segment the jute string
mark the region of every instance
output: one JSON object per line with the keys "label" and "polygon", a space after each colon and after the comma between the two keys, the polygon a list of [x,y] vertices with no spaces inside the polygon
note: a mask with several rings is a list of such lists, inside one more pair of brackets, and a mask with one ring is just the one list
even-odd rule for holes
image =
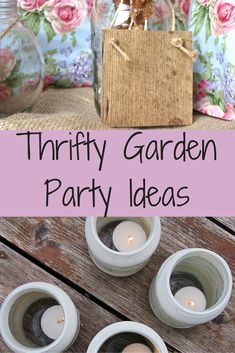
{"label": "jute string", "polygon": [[18,23],[19,19],[18,16],[17,18],[13,20],[11,24],[2,32],[0,34],[0,40],[2,40],[5,36],[5,35],[11,31],[14,26]]}
{"label": "jute string", "polygon": [[[188,49],[184,47],[184,41],[182,38],[178,37],[179,38],[173,38],[171,43],[172,45],[180,50],[194,61],[198,60],[197,59],[197,55],[196,52],[192,50],[188,50]],[[109,42],[113,47],[122,57],[125,61],[131,61],[131,60],[128,54],[122,49],[117,41],[113,38]],[[170,0],[166,0],[170,9],[172,21],[171,22],[171,31],[175,32],[176,28],[175,11],[173,5]],[[121,6],[124,2],[124,0],[121,0],[112,20],[110,24],[109,29],[112,29],[119,14],[121,9]],[[105,29],[102,25],[98,14],[96,10],[96,6],[97,0],[95,0],[93,6],[93,11],[94,15],[100,24],[102,29]],[[147,27],[145,24],[145,29],[146,31]]]}

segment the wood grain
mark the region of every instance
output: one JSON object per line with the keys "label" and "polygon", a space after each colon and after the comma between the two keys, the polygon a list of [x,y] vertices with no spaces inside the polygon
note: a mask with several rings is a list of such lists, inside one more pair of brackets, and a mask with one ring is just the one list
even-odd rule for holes
{"label": "wood grain", "polygon": [[[183,53],[180,49],[176,48],[172,45],[172,39],[179,38],[183,39],[185,48],[192,50],[192,34],[188,32],[137,31],[128,31],[127,30],[103,30],[103,37],[102,100],[102,118],[104,123],[115,127],[187,125],[192,124],[192,79],[192,59]],[[118,45],[129,57],[131,61],[126,61],[120,53],[109,41],[114,40]]]}
{"label": "wood grain", "polygon": [[29,219],[17,218],[19,219],[11,218],[7,219],[0,219],[0,235],[32,255],[39,260],[70,279],[105,303],[130,319],[143,322],[154,328],[164,339],[168,344],[183,353],[232,353],[235,343],[235,297],[234,292],[230,303],[225,312],[218,318],[212,322],[185,330],[172,329],[161,323],[151,312],[148,301],[148,292],[151,281],[162,263],[169,255],[178,250],[188,247],[203,247],[217,252],[228,262],[234,276],[235,272],[235,241],[233,236],[207,219],[203,218],[162,218],[162,238],[158,249],[148,266],[138,274],[129,278],[117,279],[104,274],[97,269],[89,257],[84,237],[84,219],[78,218],[52,218],[48,219],[34,218]]}
{"label": "wood grain", "polygon": [[235,217],[216,217],[215,220],[217,220],[219,222],[233,233],[234,236],[235,234]]}
{"label": "wood grain", "polygon": [[[85,353],[90,342],[97,333],[104,327],[110,324],[118,321],[118,319],[107,311],[95,304],[87,298],[68,287],[45,272],[2,244],[0,244],[0,305],[9,292],[18,286],[25,283],[33,281],[46,281],[57,285],[65,290],[72,298],[81,315],[81,331],[75,343],[67,352],[76,353]],[[4,342],[0,339],[0,352],[8,353],[10,350],[6,346]]]}

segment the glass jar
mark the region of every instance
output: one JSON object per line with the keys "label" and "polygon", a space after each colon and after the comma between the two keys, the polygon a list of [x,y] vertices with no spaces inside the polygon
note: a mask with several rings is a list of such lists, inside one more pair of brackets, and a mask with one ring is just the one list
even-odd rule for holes
{"label": "glass jar", "polygon": [[148,30],[157,30],[170,31],[174,26],[174,11],[172,6],[170,0],[95,0],[92,17],[92,47],[94,59],[94,86],[95,102],[98,113],[100,113],[101,99],[102,62],[102,30],[105,29]]}
{"label": "glass jar", "polygon": [[19,19],[17,13],[17,0],[1,0],[0,3],[0,118],[19,112],[29,111],[33,106],[40,94],[43,88],[44,62],[41,50],[35,37],[32,33]]}

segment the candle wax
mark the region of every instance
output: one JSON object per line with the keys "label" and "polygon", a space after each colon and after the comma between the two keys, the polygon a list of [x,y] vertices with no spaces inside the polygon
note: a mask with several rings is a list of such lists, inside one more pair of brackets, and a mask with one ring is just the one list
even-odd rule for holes
{"label": "candle wax", "polygon": [[123,221],[114,229],[113,236],[113,243],[115,247],[118,251],[123,252],[132,251],[141,248],[146,242],[147,238],[146,234],[144,230],[137,222],[129,221]]}
{"label": "candle wax", "polygon": [[122,352],[123,353],[152,353],[152,350],[151,352],[150,348],[143,344],[137,343],[133,343],[135,344],[131,344],[126,347]]}
{"label": "candle wax", "polygon": [[56,340],[60,335],[61,334],[64,327],[64,312],[61,306],[59,305],[55,305],[46,310],[43,315],[41,321],[41,327],[46,336],[54,340]]}
{"label": "candle wax", "polygon": [[179,304],[180,304],[187,309],[198,312],[203,311],[206,309],[206,298],[202,291],[195,287],[183,287],[185,288],[181,288],[175,295],[175,298]]}

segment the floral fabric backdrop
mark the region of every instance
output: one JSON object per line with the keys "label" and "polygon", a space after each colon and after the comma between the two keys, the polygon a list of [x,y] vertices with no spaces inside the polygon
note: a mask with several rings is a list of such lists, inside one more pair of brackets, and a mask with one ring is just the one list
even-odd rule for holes
{"label": "floral fabric backdrop", "polygon": [[52,84],[58,87],[73,87],[90,86],[93,82],[93,69],[91,46],[90,16],[92,5],[92,0],[18,0],[19,13],[24,22],[27,24],[38,38],[44,53],[46,69],[45,86]]}
{"label": "floral fabric backdrop", "polygon": [[224,119],[231,120],[235,120],[235,0],[193,0],[191,15],[190,16],[189,29],[194,32],[194,46],[198,53],[199,60],[195,63],[194,70],[194,108],[205,114]]}

